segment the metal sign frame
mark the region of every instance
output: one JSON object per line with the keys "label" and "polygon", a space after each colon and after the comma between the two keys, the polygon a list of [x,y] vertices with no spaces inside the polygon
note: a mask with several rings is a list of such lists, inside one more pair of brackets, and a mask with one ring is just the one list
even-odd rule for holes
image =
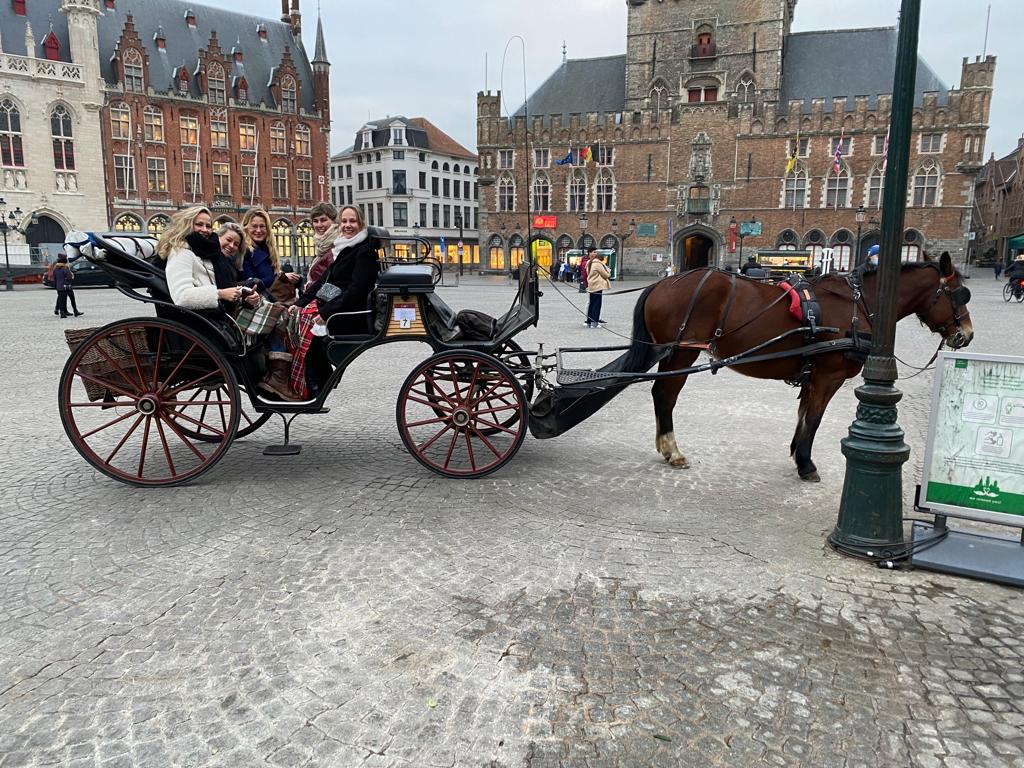
{"label": "metal sign frame", "polygon": [[[1009,493],[999,488],[999,479],[1011,477],[1018,481],[1018,490],[1024,477],[1024,460],[1014,469],[1013,456],[1024,456],[1024,417],[1015,417],[1017,408],[1024,408],[1024,357],[952,351],[942,351],[936,363],[932,405],[921,485],[921,506],[932,512],[966,519],[1024,528],[1024,493]],[[961,465],[961,471],[977,470],[980,478],[967,497],[968,485],[937,482],[936,477],[937,461]],[[954,456],[940,457],[943,447],[937,444],[939,435],[954,429],[964,430],[974,448],[974,458],[957,451]],[[989,383],[961,375],[964,384],[982,392],[962,389],[951,383],[951,373],[975,370],[974,376],[986,377],[984,364],[988,364]],[[962,496],[973,505],[954,503],[948,498],[955,495]],[[1014,511],[997,511],[1006,504],[1011,504]],[[1010,441],[1005,457],[998,456]],[[957,449],[962,449],[967,443],[962,438]],[[968,403],[966,395],[974,395],[975,399]],[[1006,495],[1005,503],[999,498]]]}

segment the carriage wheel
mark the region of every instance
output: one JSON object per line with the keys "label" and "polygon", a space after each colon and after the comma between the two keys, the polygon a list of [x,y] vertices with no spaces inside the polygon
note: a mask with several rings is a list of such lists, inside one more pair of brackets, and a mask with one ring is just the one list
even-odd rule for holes
{"label": "carriage wheel", "polygon": [[1013,286],[1011,281],[1006,284],[1003,289],[1002,293],[1004,301],[1009,302],[1013,294]]}
{"label": "carriage wheel", "polygon": [[471,478],[481,477],[497,470],[514,456],[525,438],[527,423],[526,401],[522,387],[508,367],[496,358],[478,352],[466,350],[442,352],[429,358],[412,371],[402,386],[397,403],[397,422],[403,442],[412,455],[423,465],[444,476]]}
{"label": "carriage wheel", "polygon": [[[208,415],[214,425],[221,425],[212,432],[208,427],[192,429],[192,424],[182,419],[178,427],[189,437],[205,442],[217,442],[225,424],[225,416],[222,406],[216,402],[224,400],[227,392],[226,383],[213,387],[209,387],[194,393],[192,402],[198,402],[201,408],[199,420],[206,422]],[[267,412],[249,412],[247,398],[240,395],[238,408],[239,414],[239,424],[234,436],[235,440],[243,438],[253,433],[271,419],[274,414]],[[239,385],[240,392],[244,395],[246,391],[244,386]]]}
{"label": "carriage wheel", "polygon": [[71,355],[61,376],[59,395],[62,423],[73,445],[86,460],[103,473],[122,482],[142,486],[170,486],[193,480],[210,470],[225,454],[236,432],[240,411],[239,394],[235,376],[221,352],[183,324],[156,318],[136,318],[109,324],[87,337]]}

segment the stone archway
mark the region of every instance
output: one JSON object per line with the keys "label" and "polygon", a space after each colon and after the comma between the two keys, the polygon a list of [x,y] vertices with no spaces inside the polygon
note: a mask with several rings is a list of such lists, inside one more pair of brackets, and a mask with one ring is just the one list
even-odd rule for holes
{"label": "stone archway", "polygon": [[856,263],[858,264],[862,263],[866,260],[866,256],[868,249],[875,245],[880,245],[880,231],[876,230],[871,230],[862,234],[859,248],[859,252]]}
{"label": "stone archway", "polygon": [[677,271],[684,271],[709,266],[718,266],[719,256],[721,252],[722,240],[720,234],[708,228],[698,225],[684,229],[678,234],[674,243],[673,256],[673,262]]}
{"label": "stone archway", "polygon": [[531,241],[530,250],[534,263],[546,271],[550,272],[554,260],[553,256],[554,252],[554,243],[550,238],[544,235],[535,235]]}
{"label": "stone archway", "polygon": [[26,240],[30,247],[36,247],[43,243],[63,243],[66,231],[60,222],[49,215],[42,213],[37,213],[35,222],[29,225],[26,231]]}

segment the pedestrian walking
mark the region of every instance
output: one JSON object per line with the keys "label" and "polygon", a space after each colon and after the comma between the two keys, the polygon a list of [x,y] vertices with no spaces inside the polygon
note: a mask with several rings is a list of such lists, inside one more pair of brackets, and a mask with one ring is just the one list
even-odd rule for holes
{"label": "pedestrian walking", "polygon": [[78,310],[73,287],[74,276],[68,264],[66,255],[62,252],[57,258],[53,271],[53,279],[57,294],[56,304],[54,314],[62,318],[66,318],[70,316],[68,312],[68,301],[70,300],[74,316],[80,316],[84,314]]}
{"label": "pedestrian walking", "polygon": [[1001,259],[997,259],[997,261],[993,264],[994,274],[996,281],[1000,280],[1003,270],[1003,264]]}
{"label": "pedestrian walking", "polygon": [[579,283],[578,292],[585,292],[589,290],[588,285],[588,270],[589,264],[596,254],[596,247],[590,246],[584,256],[581,258],[579,268]]}
{"label": "pedestrian walking", "polygon": [[603,296],[603,291],[610,288],[610,272],[605,263],[606,256],[594,253],[587,266],[587,289],[589,296],[586,327],[596,328],[603,322],[600,318]]}

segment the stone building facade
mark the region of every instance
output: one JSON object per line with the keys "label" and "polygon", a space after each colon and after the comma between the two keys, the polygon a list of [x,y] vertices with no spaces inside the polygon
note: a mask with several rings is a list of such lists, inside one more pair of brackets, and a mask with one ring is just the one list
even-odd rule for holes
{"label": "stone building facade", "polygon": [[108,223],[104,194],[104,180],[99,117],[103,101],[103,86],[97,54],[96,20],[102,12],[99,0],[67,0],[44,3],[0,3],[0,195],[4,217],[17,210],[22,214],[13,222],[17,228],[8,234],[10,257],[13,264],[28,264],[30,245],[63,242],[65,232],[74,229],[104,229]]}
{"label": "stone building facade", "polygon": [[[415,235],[433,242],[435,254],[446,263],[476,270],[481,269],[481,255],[477,237],[479,182],[478,157],[425,118],[394,116],[365,123],[356,134],[353,146],[331,158],[332,202],[338,205],[355,204],[362,210],[369,224],[387,227],[394,236]],[[395,246],[400,252],[406,247],[400,244]]]}
{"label": "stone building facade", "polygon": [[[678,269],[739,264],[742,250],[809,250],[817,262],[843,269],[854,263],[859,229],[861,253],[878,241],[884,164],[897,33],[894,28],[791,33],[796,0],[718,0],[694,4],[629,0],[626,55],[582,60],[566,60],[510,119],[500,113],[501,94],[478,93],[478,148],[481,166],[481,238],[496,260],[514,261],[531,238],[541,264],[569,248],[590,244],[617,249],[624,273],[658,273],[671,260]],[[922,59],[918,64],[903,259],[918,259],[924,251],[950,250],[956,259],[965,259],[976,175],[982,165],[996,57],[963,61],[959,88],[947,88]]]}
{"label": "stone building facade", "polygon": [[1021,181],[1021,175],[1024,170],[1024,136],[1013,151],[998,159],[992,154],[978,176],[975,194],[973,233],[971,250],[979,265],[991,266],[998,262],[1005,264],[1024,251],[1024,185]]}
{"label": "stone building facade", "polygon": [[303,46],[299,0],[282,0],[281,20],[266,19],[177,0],[106,0],[106,11],[99,24],[100,60],[107,89],[101,122],[110,219],[114,230],[162,232],[172,212],[196,203],[208,204],[217,220],[238,220],[251,205],[267,208],[280,254],[299,263],[312,256],[312,229],[306,212],[314,202],[327,198],[329,139],[329,70],[322,27],[318,19],[315,56],[310,62]]}

